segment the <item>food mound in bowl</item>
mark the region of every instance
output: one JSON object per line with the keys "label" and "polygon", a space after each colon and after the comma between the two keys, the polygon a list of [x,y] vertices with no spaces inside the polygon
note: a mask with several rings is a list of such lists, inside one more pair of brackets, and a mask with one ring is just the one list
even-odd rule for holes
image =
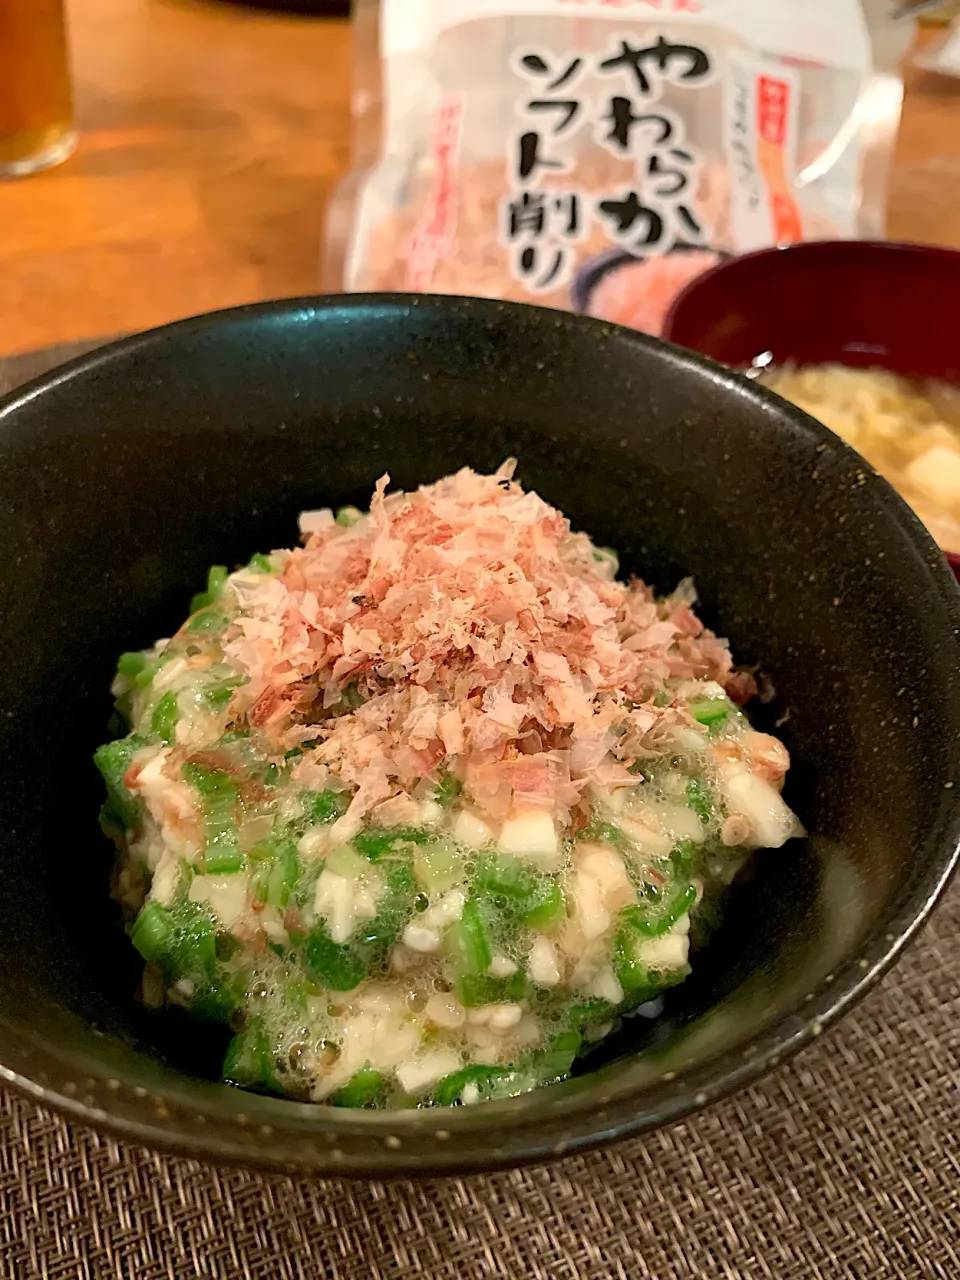
{"label": "food mound in bowl", "polygon": [[300,516],[305,546],[258,556],[232,575],[218,566],[175,637],[121,658],[113,693],[132,731],[96,753],[109,793],[102,819],[121,847],[114,893],[134,915],[129,936],[146,963],[142,993],[148,1004],[175,1004],[234,1028],[222,1075],[237,1085],[346,1106],[461,1105],[520,1093],[566,1077],[578,1055],[609,1032],[619,1018],[688,976],[690,945],[716,915],[719,899],[753,848],[778,846],[801,830],[779,792],[790,760],[779,740],[753,730],[739,706],[756,690],[751,674],[734,670],[727,645],[697,620],[689,581],[661,601],[641,581],[617,582],[617,561],[533,492],[523,492],[508,462],[493,476],[465,470],[409,494],[376,486],[370,512],[318,510]]}

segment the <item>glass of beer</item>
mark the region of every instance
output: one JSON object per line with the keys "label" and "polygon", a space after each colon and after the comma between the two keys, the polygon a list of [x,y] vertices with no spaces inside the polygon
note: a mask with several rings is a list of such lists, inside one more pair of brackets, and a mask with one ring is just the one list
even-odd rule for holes
{"label": "glass of beer", "polygon": [[70,155],[76,144],[69,71],[63,0],[0,0],[0,177],[21,176],[61,162]]}

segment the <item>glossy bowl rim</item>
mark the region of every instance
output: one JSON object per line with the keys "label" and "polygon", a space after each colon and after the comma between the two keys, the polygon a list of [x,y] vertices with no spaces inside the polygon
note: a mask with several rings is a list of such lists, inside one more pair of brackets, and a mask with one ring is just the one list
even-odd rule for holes
{"label": "glossy bowl rim", "polygon": [[952,260],[960,265],[960,250],[938,245],[928,245],[916,242],[867,239],[830,239],[822,240],[799,241],[790,244],[770,246],[725,259],[693,279],[677,294],[666,316],[662,336],[665,341],[677,343],[673,333],[679,310],[699,288],[724,272],[732,273],[742,264],[754,263],[766,259],[773,261],[781,255],[789,255],[794,259],[802,257],[813,258],[842,250],[852,254],[861,253],[865,255],[886,254]]}
{"label": "glossy bowl rim", "polygon": [[[683,1118],[753,1082],[810,1043],[854,1005],[896,961],[928,919],[960,861],[960,810],[956,809],[913,887],[872,923],[868,941],[795,1008],[748,1040],[690,1071],[667,1075],[608,1099],[595,1084],[570,1092],[571,1081],[519,1098],[468,1108],[330,1115],[332,1109],[229,1091],[236,1106],[208,1106],[203,1129],[172,1131],[166,1107],[182,1113],[205,1111],[198,1083],[183,1075],[183,1088],[154,1097],[156,1119],[129,1118],[58,1082],[87,1073],[89,1086],[102,1085],[101,1099],[128,1089],[90,1057],[82,1068],[49,1046],[31,1047],[33,1066],[21,1071],[0,1063],[0,1081],[37,1103],[128,1141],[186,1157],[265,1170],[321,1176],[410,1177],[488,1171],[546,1160],[644,1133]],[[0,432],[14,419],[20,405],[165,341],[168,334],[199,335],[237,323],[297,313],[370,307],[431,307],[440,312],[469,309],[492,322],[505,310],[521,306],[487,300],[393,294],[357,294],[290,298],[211,312],[139,333],[75,358],[0,399]],[[664,346],[674,365],[708,374],[718,386],[763,400],[784,414],[783,401],[707,357],[604,322],[545,309],[523,307],[540,313],[545,324],[583,327],[643,345]],[[960,636],[960,592],[943,558],[927,555],[928,569]],[[507,1149],[477,1158],[469,1155],[470,1134],[487,1127],[481,1117],[507,1131]],[[309,1155],[292,1156],[268,1140],[275,1130],[261,1121],[272,1116],[290,1139],[314,1140]],[[384,1137],[376,1153],[347,1154],[333,1146],[339,1133],[346,1143],[359,1132]],[[896,519],[905,520],[918,548],[929,553],[935,544],[891,489]],[[570,1137],[548,1146],[538,1132],[538,1123],[562,1109]],[[786,411],[835,447],[848,448],[819,423],[791,406]],[[407,1132],[416,1140],[435,1139],[430,1157],[403,1149],[401,1135]],[[0,1016],[0,1052],[7,1059],[6,1043],[16,1040],[17,1031]],[[249,1112],[256,1112],[264,1142],[253,1146]],[[146,1089],[130,1089],[137,1098],[145,1098]]]}

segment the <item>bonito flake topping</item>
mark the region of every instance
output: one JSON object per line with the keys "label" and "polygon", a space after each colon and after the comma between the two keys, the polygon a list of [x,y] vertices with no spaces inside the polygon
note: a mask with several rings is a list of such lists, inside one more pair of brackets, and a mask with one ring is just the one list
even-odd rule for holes
{"label": "bonito flake topping", "polygon": [[[279,576],[248,578],[236,584],[242,610],[224,646],[227,659],[250,680],[235,696],[235,709],[261,728],[278,750],[310,744],[312,758],[326,764],[358,791],[335,833],[352,836],[368,814],[444,766],[461,780],[464,794],[480,813],[502,820],[516,802],[539,805],[567,824],[588,782],[613,789],[637,782],[630,768],[656,748],[657,734],[667,725],[691,720],[683,704],[655,707],[654,700],[669,680],[706,679],[722,684],[741,701],[750,681],[733,673],[729,648],[696,620],[688,588],[659,603],[644,583],[615,581],[616,558],[574,532],[560,512],[514,481],[512,459],[492,477],[465,470],[411,493],[386,493],[389,476],[378,481],[369,514],[346,526],[327,509],[301,517],[307,545],[288,554]],[[323,719],[323,712],[339,709],[347,692],[361,703],[354,710]]]}

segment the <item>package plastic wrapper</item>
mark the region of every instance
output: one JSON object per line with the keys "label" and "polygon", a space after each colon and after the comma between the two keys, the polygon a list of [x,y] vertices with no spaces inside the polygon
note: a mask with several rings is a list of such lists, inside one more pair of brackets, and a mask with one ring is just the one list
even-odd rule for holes
{"label": "package plastic wrapper", "polygon": [[724,257],[798,240],[882,236],[887,169],[899,120],[902,90],[898,63],[912,35],[912,23],[892,23],[878,0],[594,0],[360,0],[357,10],[356,142],[354,167],[333,202],[327,229],[324,284],[330,290],[431,292],[510,299],[590,313],[657,334],[674,299],[686,284]]}

